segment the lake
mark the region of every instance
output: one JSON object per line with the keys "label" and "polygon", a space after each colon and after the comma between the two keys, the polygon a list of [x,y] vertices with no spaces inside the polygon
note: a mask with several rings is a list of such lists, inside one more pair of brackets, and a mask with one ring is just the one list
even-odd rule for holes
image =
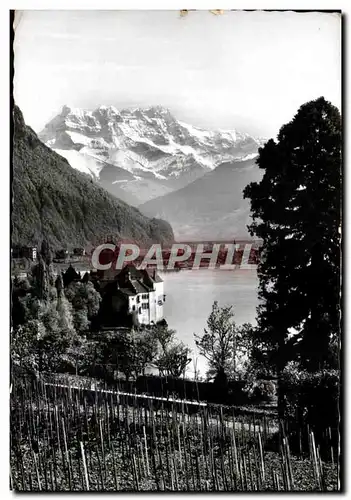
{"label": "lake", "polygon": [[164,307],[164,314],[170,328],[177,330],[178,339],[189,345],[193,352],[193,361],[189,366],[187,373],[190,377],[194,372],[194,360],[198,368],[203,376],[206,370],[206,360],[198,355],[193,334],[202,334],[208,317],[212,309],[213,302],[217,300],[220,306],[232,305],[235,315],[235,320],[238,325],[248,322],[255,324],[256,310],[258,303],[258,280],[256,271],[237,269],[233,271],[202,269],[204,270],[187,270],[171,273],[158,272],[164,281],[164,291],[166,295],[166,301]]}

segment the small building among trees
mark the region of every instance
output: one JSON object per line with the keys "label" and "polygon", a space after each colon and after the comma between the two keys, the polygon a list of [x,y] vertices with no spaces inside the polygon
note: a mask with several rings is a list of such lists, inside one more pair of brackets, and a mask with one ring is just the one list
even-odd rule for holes
{"label": "small building among trees", "polygon": [[58,260],[64,260],[68,258],[68,250],[64,249],[60,249],[55,252],[55,259]]}
{"label": "small building among trees", "polygon": [[82,247],[78,247],[73,249],[73,256],[77,257],[80,256],[85,256],[86,253],[84,248]]}
{"label": "small building among trees", "polygon": [[15,246],[11,248],[11,257],[14,259],[24,259],[22,258],[33,260],[31,261],[36,261],[37,259],[37,248],[33,246]]}

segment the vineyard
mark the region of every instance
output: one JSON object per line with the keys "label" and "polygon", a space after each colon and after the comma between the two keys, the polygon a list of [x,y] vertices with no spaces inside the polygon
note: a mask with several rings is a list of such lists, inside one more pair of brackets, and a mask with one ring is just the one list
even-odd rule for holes
{"label": "vineyard", "polygon": [[18,379],[12,387],[11,396],[11,486],[16,491],[338,491],[338,451],[331,445],[331,429],[326,429],[323,453],[311,429],[307,429],[307,446],[303,446],[301,435],[299,451],[291,451],[289,429],[271,413],[243,414],[232,408],[185,402],[165,401],[133,395],[122,395],[115,391],[94,390],[50,385],[43,382]]}

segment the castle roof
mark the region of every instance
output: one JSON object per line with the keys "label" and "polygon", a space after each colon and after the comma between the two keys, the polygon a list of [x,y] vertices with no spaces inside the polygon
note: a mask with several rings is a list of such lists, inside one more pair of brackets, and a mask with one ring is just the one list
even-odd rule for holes
{"label": "castle roof", "polygon": [[123,293],[132,294],[126,292],[127,290],[133,294],[144,293],[148,293],[154,289],[154,283],[164,281],[157,275],[156,271],[149,270],[143,269],[137,269],[133,264],[126,265],[122,270],[121,269],[115,277],[119,288]]}

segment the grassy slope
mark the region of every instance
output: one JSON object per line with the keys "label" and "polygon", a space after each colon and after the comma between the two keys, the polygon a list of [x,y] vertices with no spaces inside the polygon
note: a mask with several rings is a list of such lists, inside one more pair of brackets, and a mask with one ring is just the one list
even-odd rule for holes
{"label": "grassy slope", "polygon": [[109,235],[144,243],[173,241],[173,234],[171,227],[167,222],[146,217],[137,210],[116,198],[95,183],[87,176],[71,168],[67,161],[42,143],[33,130],[25,125],[21,111],[15,106],[14,115],[12,207],[12,244],[38,244],[45,236],[53,247],[76,246],[90,243],[94,244]]}

